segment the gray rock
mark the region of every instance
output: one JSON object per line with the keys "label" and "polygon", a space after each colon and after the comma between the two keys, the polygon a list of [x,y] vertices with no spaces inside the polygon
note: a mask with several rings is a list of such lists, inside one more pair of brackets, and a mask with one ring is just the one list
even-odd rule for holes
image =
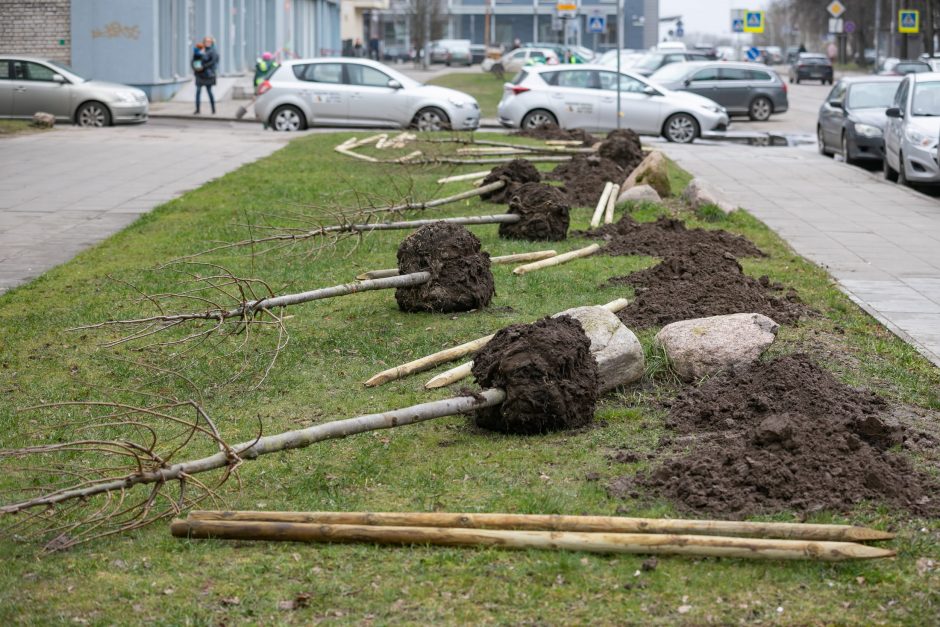
{"label": "gray rock", "polygon": [[55,124],[55,117],[53,114],[44,112],[35,112],[32,118],[32,126],[40,128],[52,128]]}
{"label": "gray rock", "polygon": [[569,309],[554,316],[567,315],[579,321],[591,343],[591,350],[598,364],[600,376],[599,387],[602,393],[639,380],[645,371],[645,355],[641,344],[633,332],[625,326],[615,314],[600,306],[586,306]]}
{"label": "gray rock", "polygon": [[707,205],[714,205],[718,207],[727,215],[737,209],[734,205],[724,200],[720,192],[708,184],[700,178],[694,178],[687,186],[682,194],[682,198],[693,210],[697,211]]}
{"label": "gray rock", "polygon": [[662,199],[671,196],[671,185],[669,179],[668,163],[664,155],[658,151],[653,151],[632,171],[622,185],[621,189],[628,189],[644,184],[653,187]]}
{"label": "gray rock", "polygon": [[655,337],[655,342],[662,347],[672,366],[681,378],[688,381],[714,374],[721,370],[756,361],[775,340],[779,325],[765,315],[753,313],[738,313],[676,322],[663,327]]}
{"label": "gray rock", "polygon": [[617,203],[628,201],[639,202],[645,201],[658,202],[662,200],[660,196],[653,187],[646,185],[639,185],[625,190],[618,196]]}

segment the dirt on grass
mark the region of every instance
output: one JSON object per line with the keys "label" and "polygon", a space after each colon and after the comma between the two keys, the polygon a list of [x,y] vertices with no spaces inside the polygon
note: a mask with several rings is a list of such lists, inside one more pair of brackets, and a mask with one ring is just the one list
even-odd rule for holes
{"label": "dirt on grass", "polygon": [[[605,139],[598,148],[598,154],[617,163],[624,171],[625,176],[629,176],[644,158],[640,137],[632,129],[619,129],[610,131]],[[620,184],[623,180],[613,181]]]}
{"label": "dirt on grass", "polygon": [[765,254],[745,237],[722,230],[688,229],[682,220],[662,216],[653,222],[637,222],[629,215],[624,215],[618,222],[587,231],[578,231],[573,234],[605,241],[602,254],[617,256],[622,255],[640,255],[661,256],[689,249],[698,244],[711,244],[737,257],[756,256],[761,257]]}
{"label": "dirt on grass", "polygon": [[475,417],[476,424],[484,429],[515,434],[535,434],[582,427],[593,419],[598,392],[598,369],[590,350],[590,343],[579,322],[567,315],[554,318],[546,318],[531,324],[512,325],[499,331],[491,341],[474,356],[472,372],[478,384],[484,388],[500,387],[506,391],[506,400],[498,406],[477,411]]}
{"label": "dirt on grass", "polygon": [[503,188],[481,195],[481,199],[493,203],[506,203],[510,201],[513,193],[521,184],[537,182],[541,181],[541,174],[531,162],[525,159],[514,159],[508,163],[495,166],[483,180],[482,185],[486,185],[501,180],[507,183]]}
{"label": "dirt on grass", "polygon": [[607,182],[622,183],[626,177],[623,169],[614,160],[592,155],[576,155],[570,160],[560,164],[551,172],[551,177],[564,183],[564,188],[573,206],[590,207],[595,207]]}
{"label": "dirt on grass", "polygon": [[508,213],[521,216],[520,222],[514,223],[502,223],[499,227],[499,235],[504,238],[531,241],[558,241],[566,239],[570,220],[569,214],[570,208],[567,197],[563,191],[556,187],[541,183],[526,183],[516,187],[510,200]]}
{"label": "dirt on grass", "polygon": [[646,473],[616,479],[608,486],[611,496],[639,498],[644,490],[673,501],[685,510],[734,518],[785,511],[812,512],[821,510],[847,512],[864,500],[891,505],[918,515],[940,516],[937,481],[914,468],[908,458],[888,449],[917,440],[919,436],[904,428],[893,416],[888,403],[869,391],[855,389],[842,383],[804,354],[793,354],[718,374],[697,387],[684,391],[670,403],[666,424],[680,434],[659,443],[667,451],[662,461]]}
{"label": "dirt on grass", "polygon": [[488,253],[482,251],[479,239],[463,226],[439,222],[420,228],[403,240],[397,252],[398,266],[400,274],[424,271],[431,273],[431,280],[424,284],[396,289],[395,297],[400,309],[407,312],[450,312],[467,311],[488,306],[495,294],[495,287]]}
{"label": "dirt on grass", "polygon": [[765,276],[756,279],[745,274],[741,266],[732,254],[712,244],[698,244],[687,250],[667,255],[659,265],[624,276],[609,279],[608,284],[615,285],[629,284],[635,288],[636,298],[617,315],[631,329],[663,326],[676,321],[743,312],[764,314],[779,323],[792,324],[810,310],[800,301],[796,291],[772,282]]}
{"label": "dirt on grass", "polygon": [[580,141],[584,147],[591,147],[599,141],[594,135],[582,129],[562,129],[554,125],[544,125],[534,129],[523,129],[514,132],[510,135],[545,140]]}

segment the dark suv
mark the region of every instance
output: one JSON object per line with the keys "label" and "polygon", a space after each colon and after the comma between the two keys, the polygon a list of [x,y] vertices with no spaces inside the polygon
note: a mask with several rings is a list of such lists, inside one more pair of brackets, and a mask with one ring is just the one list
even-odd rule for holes
{"label": "dark suv", "polygon": [[798,84],[803,80],[818,80],[823,84],[833,84],[833,68],[831,63],[825,55],[810,53],[801,53],[790,66],[789,71],[789,82]]}

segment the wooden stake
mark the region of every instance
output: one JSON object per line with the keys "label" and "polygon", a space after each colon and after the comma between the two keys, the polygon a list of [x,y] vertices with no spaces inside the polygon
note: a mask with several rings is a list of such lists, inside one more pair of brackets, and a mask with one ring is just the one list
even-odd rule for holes
{"label": "wooden stake", "polygon": [[601,195],[599,199],[595,210],[592,216],[590,223],[590,228],[597,228],[600,224],[603,213],[605,209],[613,186],[613,182],[606,182]]}
{"label": "wooden stake", "polygon": [[578,140],[548,140],[544,142],[547,146],[581,146],[582,141]]}
{"label": "wooden stake", "polygon": [[667,554],[761,559],[807,559],[825,561],[837,561],[891,557],[896,554],[892,550],[844,542],[751,539],[715,536],[529,531],[399,526],[342,525],[246,521],[178,520],[171,523],[171,533],[177,537],[275,541],[347,543],[371,543],[401,545],[482,546],[518,549],[555,549],[601,553]]}
{"label": "wooden stake", "polygon": [[443,184],[451,182],[456,182],[468,180],[474,180],[486,176],[491,173],[488,169],[487,171],[475,172],[464,174],[446,177],[437,180],[437,184]]}
{"label": "wooden stake", "polygon": [[479,156],[494,155],[513,155],[532,154],[532,151],[518,148],[498,147],[479,147],[477,148],[461,148],[457,150],[457,154],[464,155],[475,155]]}
{"label": "wooden stake", "polygon": [[560,265],[576,259],[589,256],[600,250],[600,244],[591,244],[593,245],[566,253],[547,259],[523,265],[514,269],[513,273],[517,275],[522,275],[537,270],[549,267]]}
{"label": "wooden stake", "polygon": [[620,184],[613,184],[611,191],[608,197],[604,219],[604,224],[610,224],[613,222],[614,212],[620,189]]}
{"label": "wooden stake", "polygon": [[[501,265],[514,263],[524,261],[532,261],[550,258],[557,255],[557,252],[553,250],[545,250],[526,253],[510,254],[510,255],[490,257],[491,264]],[[384,278],[394,276],[398,276],[399,272],[397,268],[389,268],[391,269],[374,270],[365,272],[357,275],[356,280],[362,280]],[[479,222],[473,222],[470,224],[479,224]],[[514,214],[507,214],[516,217],[518,217]]]}
{"label": "wooden stake", "polygon": [[612,516],[544,515],[489,513],[403,512],[291,512],[269,511],[191,511],[188,520],[259,521],[322,524],[435,527],[454,528],[594,532],[738,536],[764,538],[841,541],[859,541],[888,540],[894,538],[895,534],[870,528],[846,525],[682,519],[635,518]]}

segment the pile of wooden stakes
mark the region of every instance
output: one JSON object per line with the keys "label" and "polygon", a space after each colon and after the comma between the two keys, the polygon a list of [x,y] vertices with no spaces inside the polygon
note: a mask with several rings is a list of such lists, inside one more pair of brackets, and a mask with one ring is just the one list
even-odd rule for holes
{"label": "pile of wooden stakes", "polygon": [[484,546],[512,549],[572,550],[588,552],[675,555],[756,559],[839,561],[893,557],[896,551],[864,544],[860,542],[892,539],[894,534],[869,528],[844,525],[704,520],[653,519],[598,516],[535,515],[482,513],[271,512],[265,511],[193,511],[184,519],[174,520],[171,525],[172,536],[183,538],[305,542],[310,543],[356,543],[397,545]]}

